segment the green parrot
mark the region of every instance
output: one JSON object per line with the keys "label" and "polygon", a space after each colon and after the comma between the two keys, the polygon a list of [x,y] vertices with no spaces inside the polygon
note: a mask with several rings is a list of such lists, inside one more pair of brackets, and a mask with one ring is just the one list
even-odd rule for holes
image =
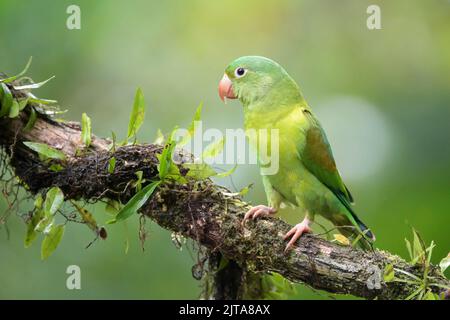
{"label": "green parrot", "polygon": [[[374,235],[356,215],[352,207],[353,199],[348,189],[343,182],[335,163],[330,145],[324,131],[312,110],[303,97],[299,87],[291,77],[279,64],[268,58],[257,56],[244,56],[235,60],[228,65],[219,84],[219,95],[221,99],[239,99],[243,106],[244,114],[245,130],[250,143],[256,150],[260,167],[260,160],[264,156],[260,147],[263,140],[260,131],[278,129],[278,169],[276,173],[261,175],[269,206],[261,205],[253,207],[246,213],[243,223],[247,220],[275,214],[283,204],[301,208],[306,217],[285,234],[284,239],[288,241],[286,250],[292,247],[302,234],[311,231],[310,225],[317,213],[332,222],[342,234],[353,239],[358,238],[358,244],[364,248],[369,248],[375,239]],[[265,143],[271,146],[271,138],[266,138]],[[258,134],[248,135],[250,131]]]}

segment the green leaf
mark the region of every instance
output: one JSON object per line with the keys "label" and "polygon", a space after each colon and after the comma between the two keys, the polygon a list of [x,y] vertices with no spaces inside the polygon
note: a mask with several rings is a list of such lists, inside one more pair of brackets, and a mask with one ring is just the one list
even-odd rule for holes
{"label": "green leaf", "polygon": [[127,138],[129,139],[134,136],[135,136],[142,124],[144,120],[145,112],[145,103],[143,94],[141,89],[139,87],[136,92],[132,111],[129,122]]}
{"label": "green leaf", "polygon": [[[165,170],[164,168],[167,168],[167,172],[163,175],[164,179],[169,179],[177,182],[180,184],[188,183],[185,177],[181,175],[180,171],[178,166],[171,161],[171,158],[168,162],[168,164],[164,165],[163,164],[163,170]],[[160,164],[162,159],[162,154],[157,154],[156,156]],[[162,166],[158,165],[158,169]]]}
{"label": "green leaf", "polygon": [[42,209],[42,207],[44,200],[41,194],[38,194],[38,195],[35,200],[34,203],[34,208],[38,210],[41,209]]}
{"label": "green leaf", "polygon": [[26,90],[37,89],[41,87],[54,78],[56,77],[54,76],[53,76],[48,79],[44,81],[37,83],[33,83],[25,85],[19,86],[18,86],[13,87],[17,90]]}
{"label": "green leaf", "polygon": [[343,245],[347,245],[346,246],[350,245],[350,240],[345,236],[341,234],[333,234],[334,238],[334,240]]}
{"label": "green leaf", "polygon": [[44,260],[46,259],[55,251],[59,244],[62,238],[64,233],[65,227],[62,223],[58,225],[53,225],[42,241],[41,250],[41,259]]}
{"label": "green leaf", "polygon": [[405,238],[405,241],[407,249],[410,259],[411,263],[414,259],[414,257],[411,244],[409,240]]}
{"label": "green leaf", "polygon": [[237,163],[234,167],[227,171],[220,173],[216,174],[216,177],[221,178],[227,177],[234,173],[237,167]]}
{"label": "green leaf", "polygon": [[134,187],[135,187],[137,192],[139,192],[142,188],[142,183],[146,182],[145,181],[145,179],[143,179],[143,171],[138,171],[134,173],[137,176],[138,180],[134,183]]}
{"label": "green leaf", "polygon": [[19,106],[19,111],[22,111],[27,105],[30,99],[28,98],[21,100],[18,102]]}
{"label": "green leaf", "polygon": [[253,184],[254,183],[250,184],[247,186],[241,189],[238,193],[240,196],[245,196],[249,191],[252,188]]}
{"label": "green leaf", "polygon": [[[58,102],[57,100],[47,99],[32,97],[30,97],[29,100],[29,102],[46,105],[54,104]],[[67,112],[67,110],[63,111],[56,112],[54,113],[59,113],[59,114]]]}
{"label": "green leaf", "polygon": [[65,168],[62,165],[58,164],[51,164],[49,168],[49,170],[56,172],[59,172],[63,170]]}
{"label": "green leaf", "polygon": [[275,273],[268,274],[262,275],[261,281],[263,292],[263,298],[268,299],[274,299],[278,300],[282,299],[285,300],[291,295],[296,293],[294,286],[286,279],[280,275]]}
{"label": "green leaf", "polygon": [[116,135],[114,131],[111,131],[112,137],[112,143],[110,147],[109,151],[114,153],[116,150],[116,142],[117,140]]}
{"label": "green leaf", "polygon": [[61,190],[57,187],[53,187],[47,192],[46,196],[43,209],[45,213],[46,216],[51,216],[55,214],[56,212],[61,206],[64,201],[64,195]]}
{"label": "green leaf", "polygon": [[425,251],[426,251],[427,261],[426,261],[428,266],[430,265],[431,261],[432,253],[435,246],[435,244],[433,240],[430,245]]}
{"label": "green leaf", "polygon": [[291,294],[295,293],[295,289],[290,281],[285,278],[281,275],[277,273],[271,273],[271,277],[273,285],[277,290],[277,291],[282,292],[286,294]]}
{"label": "green leaf", "polygon": [[162,145],[164,142],[164,136],[160,129],[158,129],[157,134],[157,136],[153,143],[154,144],[158,144]]}
{"label": "green leaf", "polygon": [[20,110],[19,109],[19,103],[15,100],[14,99],[11,107],[9,111],[9,118],[16,118],[19,114]]}
{"label": "green leaf", "polygon": [[[45,232],[45,229],[46,231],[48,227],[54,224],[54,218],[51,216],[44,216],[36,225],[34,230],[37,232]],[[44,215],[46,214],[44,213],[43,213]]]}
{"label": "green leaf", "polygon": [[25,127],[24,126],[24,131],[27,132],[31,130],[34,126],[35,123],[37,119],[37,115],[35,110],[32,106],[31,108],[31,112],[27,123]]}
{"label": "green leaf", "polygon": [[118,212],[120,208],[120,204],[118,201],[109,199],[106,204],[105,209],[108,213],[115,215],[117,215]]}
{"label": "green leaf", "polygon": [[32,242],[36,239],[37,235],[37,231],[35,229],[38,223],[41,218],[42,211],[36,211],[30,221],[27,225],[27,230],[26,235],[24,240],[24,244],[25,248],[27,248],[31,246]]}
{"label": "green leaf", "polygon": [[162,152],[160,157],[158,157],[159,159],[159,164],[158,166],[159,176],[162,181],[169,173],[170,168],[172,164],[172,159],[173,153],[175,149],[175,143],[173,142],[173,138],[175,133],[178,128],[179,127],[175,127],[172,132],[169,136]]}
{"label": "green leaf", "polygon": [[116,159],[115,157],[111,157],[108,163],[108,172],[109,174],[113,174],[115,169],[116,163]]}
{"label": "green leaf", "polygon": [[188,132],[188,134],[181,139],[180,142],[178,142],[177,146],[181,147],[191,140],[195,133],[195,124],[196,122],[201,120],[201,114],[203,105],[202,101],[198,106],[195,113],[191,123],[190,124],[187,130]]}
{"label": "green leaf", "polygon": [[440,300],[439,296],[431,291],[428,291],[424,296],[422,299],[423,300]]}
{"label": "green leaf", "polygon": [[413,228],[413,257],[414,255],[413,264],[414,264],[420,261],[420,263],[425,263],[426,248],[424,243],[421,237],[417,231]]}
{"label": "green leaf", "polygon": [[202,159],[214,158],[218,155],[223,152],[225,141],[224,137],[218,139],[214,142],[208,145],[203,152],[201,156]]}
{"label": "green leaf", "polygon": [[123,208],[122,208],[114,219],[107,223],[114,223],[125,220],[138,211],[147,201],[161,182],[162,181],[155,181],[146,186],[140,191],[133,196]]}
{"label": "green leaf", "polygon": [[11,82],[24,75],[28,70],[30,66],[32,61],[32,58],[31,55],[24,69],[18,74],[14,76],[0,80],[0,82],[7,83]]}
{"label": "green leaf", "polygon": [[182,165],[184,168],[189,169],[189,170],[185,176],[190,177],[197,180],[203,180],[216,175],[217,174],[215,170],[212,167],[205,163],[186,163]]}
{"label": "green leaf", "polygon": [[13,103],[13,97],[11,92],[7,85],[3,83],[0,83],[0,91],[1,101],[0,99],[1,104],[0,113],[0,117],[2,117],[9,114],[11,108]]}
{"label": "green leaf", "polygon": [[449,255],[440,261],[439,266],[442,273],[444,273],[446,270],[450,265],[450,252]]}
{"label": "green leaf", "polygon": [[32,243],[36,238],[37,237],[37,233],[35,229],[40,220],[42,219],[44,215],[42,210],[43,199],[40,193],[35,200],[34,205],[35,209],[32,217],[27,225],[27,230],[26,235],[24,240],[24,244],[25,248],[26,248],[30,247]]}
{"label": "green leaf", "polygon": [[30,142],[23,142],[27,147],[41,155],[45,157],[46,158],[62,160],[65,160],[65,154],[62,152],[42,143]]}
{"label": "green leaf", "polygon": [[86,115],[88,114],[84,113],[82,115],[82,131],[81,136],[82,142],[86,147],[87,148],[90,146],[91,142],[91,119]]}
{"label": "green leaf", "polygon": [[391,282],[394,280],[395,274],[394,268],[392,264],[387,264],[384,271],[383,278],[385,283]]}
{"label": "green leaf", "polygon": [[168,175],[170,168],[172,164],[172,157],[175,145],[173,142],[171,142],[166,144],[161,155],[158,157],[159,161],[158,170],[160,179],[163,180]]}

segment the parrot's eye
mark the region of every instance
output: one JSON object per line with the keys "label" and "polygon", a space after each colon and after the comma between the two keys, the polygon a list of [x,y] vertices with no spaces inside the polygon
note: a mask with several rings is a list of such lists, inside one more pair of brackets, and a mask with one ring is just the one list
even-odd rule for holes
{"label": "parrot's eye", "polygon": [[235,76],[238,78],[242,77],[246,74],[247,70],[244,68],[240,67],[236,69],[235,72]]}

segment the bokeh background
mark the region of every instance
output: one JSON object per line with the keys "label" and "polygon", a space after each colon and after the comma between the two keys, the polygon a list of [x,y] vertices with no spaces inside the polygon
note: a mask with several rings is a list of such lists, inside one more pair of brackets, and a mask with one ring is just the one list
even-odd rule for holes
{"label": "bokeh background", "polygon": [[[112,131],[124,139],[134,94],[137,87],[143,88],[148,106],[145,123],[139,134],[140,141],[152,142],[158,128],[167,133],[175,125],[187,126],[199,102],[204,102],[203,118],[205,128],[242,128],[242,112],[238,101],[223,105],[217,95],[217,84],[226,65],[236,57],[251,54],[264,55],[280,62],[299,83],[308,101],[321,120],[327,132],[344,179],[357,200],[356,210],[377,235],[377,247],[408,257],[403,238],[411,236],[411,225],[418,229],[428,244],[433,239],[437,244],[433,259],[435,263],[450,252],[450,128],[450,0],[414,1],[311,0],[297,1],[67,1],[35,0],[23,1],[1,0],[0,5],[0,71],[13,74],[21,70],[30,56],[35,59],[28,74],[37,82],[56,74],[55,79],[37,92],[40,97],[56,99],[67,112],[65,119],[79,120],[83,111],[92,118],[95,134],[109,137]],[[0,299],[23,298],[114,298],[135,299],[198,298],[201,284],[190,275],[196,256],[185,247],[180,253],[173,245],[168,232],[148,222],[149,236],[143,253],[138,238],[138,218],[129,219],[126,224],[108,226],[109,238],[84,249],[94,236],[84,225],[70,225],[58,250],[46,261],[40,261],[39,240],[29,250],[23,247],[25,227],[20,218],[12,216],[8,221],[9,237],[5,226],[0,226]],[[243,164],[233,175],[233,182],[223,178],[220,183],[238,189],[254,181],[254,187],[245,198],[257,204],[265,199],[257,167]],[[66,290],[66,267],[72,264],[80,265],[82,273],[82,290]],[[369,4],[379,4],[381,8],[382,30],[368,30],[366,10]],[[68,30],[66,9],[71,3],[81,6],[81,30]],[[294,299],[349,298],[315,291],[299,285]],[[100,222],[110,219],[102,204],[91,208]],[[0,211],[5,212],[5,200],[0,199]],[[20,210],[25,213],[31,207],[25,203]],[[128,240],[129,250],[124,252]]]}

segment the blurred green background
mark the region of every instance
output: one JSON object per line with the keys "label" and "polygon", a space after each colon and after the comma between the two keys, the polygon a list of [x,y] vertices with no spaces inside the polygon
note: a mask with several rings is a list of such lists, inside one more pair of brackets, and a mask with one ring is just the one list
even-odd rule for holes
{"label": "blurred green background", "polygon": [[[344,179],[357,200],[357,212],[377,235],[377,247],[408,257],[403,238],[411,236],[411,226],[417,228],[428,243],[433,239],[437,244],[433,260],[435,264],[450,251],[450,127],[450,1],[360,1],[309,0],[299,1],[65,1],[35,0],[23,1],[1,0],[0,5],[0,71],[13,74],[21,70],[30,56],[35,59],[28,74],[37,82],[56,74],[55,79],[37,92],[40,97],[57,99],[67,112],[65,119],[79,120],[83,111],[91,116],[95,133],[107,137],[113,129],[121,139],[125,137],[129,114],[136,86],[143,89],[148,106],[145,123],[139,134],[140,141],[152,142],[159,127],[166,133],[175,125],[187,126],[198,103],[204,101],[203,121],[206,128],[242,128],[242,112],[238,101],[223,105],[217,95],[217,85],[226,65],[238,56],[253,54],[268,56],[281,63],[299,83],[309,103],[317,113],[327,132]],[[29,249],[23,247],[25,227],[20,218],[13,216],[8,220],[9,238],[5,226],[0,226],[0,299],[23,298],[116,298],[133,299],[198,298],[201,284],[190,276],[195,254],[184,248],[180,253],[171,242],[169,233],[149,221],[149,237],[144,253],[140,248],[137,217],[130,219],[126,228],[123,224],[108,226],[109,238],[84,249],[94,236],[84,225],[70,224],[58,250],[46,261],[40,261],[39,242]],[[255,203],[264,202],[265,198],[257,168],[243,165],[233,175],[234,184],[238,189],[252,182],[256,185],[245,198]],[[82,274],[82,290],[66,290],[66,267],[72,264],[80,265]],[[368,30],[366,24],[368,4],[381,5],[382,30]],[[66,9],[71,3],[81,6],[81,30],[68,30]],[[330,298],[329,294],[298,286],[297,298]],[[91,208],[100,222],[110,218],[101,204]],[[231,180],[223,179],[219,182],[232,188]],[[129,238],[129,251],[125,255],[125,240]],[[0,210],[5,211],[5,200],[0,199]],[[20,212],[26,212],[31,206],[23,205]]]}

